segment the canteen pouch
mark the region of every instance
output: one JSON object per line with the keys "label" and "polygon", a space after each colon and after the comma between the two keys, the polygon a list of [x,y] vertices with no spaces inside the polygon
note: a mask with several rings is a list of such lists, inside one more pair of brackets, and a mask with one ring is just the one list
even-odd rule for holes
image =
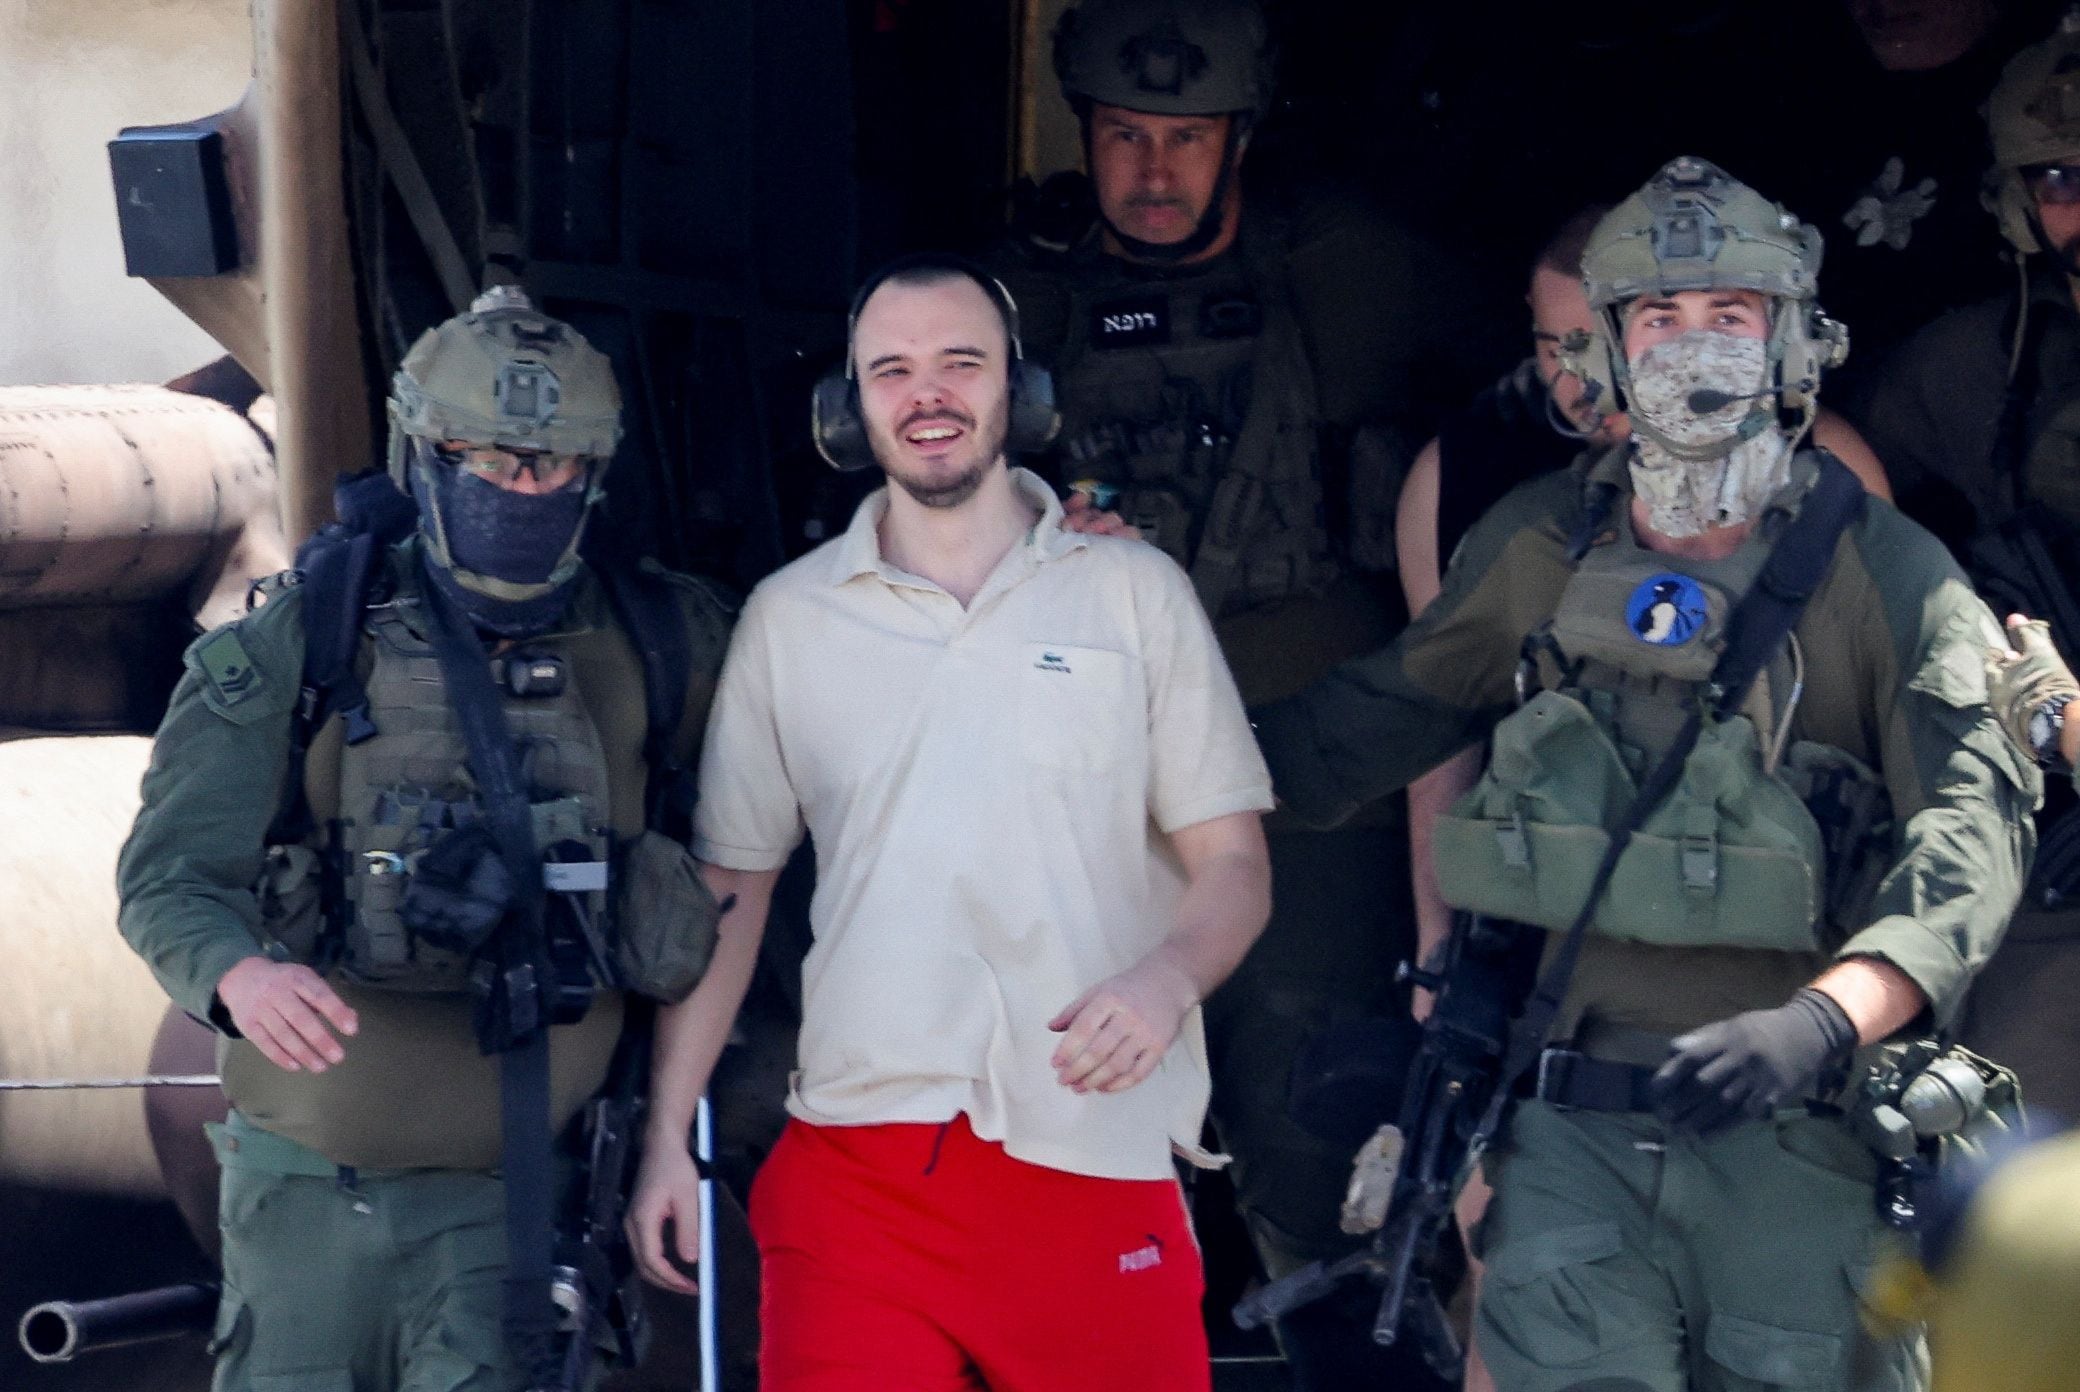
{"label": "canteen pouch", "polygon": [[683,1000],[704,974],[716,946],[720,909],[697,873],[694,857],[683,845],[660,833],[647,830],[625,847],[620,872],[614,962],[623,988],[670,1005]]}
{"label": "canteen pouch", "polygon": [[[1753,724],[1737,718],[1706,724],[1674,790],[1640,825],[1619,860],[1589,928],[1602,935],[1663,946],[1721,946],[1794,951],[1817,951],[1825,865],[1819,826],[1789,786],[1762,771]],[[1564,931],[1579,911],[1615,828],[1638,791],[1618,750],[1587,706],[1564,691],[1541,691],[1495,729],[1490,765],[1476,786],[1438,821],[1433,837],[1438,885],[1445,900],[1455,908]]]}
{"label": "canteen pouch", "polygon": [[259,910],[261,939],[270,958],[308,964],[315,960],[325,924],[322,874],[318,852],[303,844],[269,845],[254,891]]}

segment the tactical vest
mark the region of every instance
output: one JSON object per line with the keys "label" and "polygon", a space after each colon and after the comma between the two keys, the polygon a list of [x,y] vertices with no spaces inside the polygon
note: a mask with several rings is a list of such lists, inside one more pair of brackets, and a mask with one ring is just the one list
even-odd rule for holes
{"label": "tactical vest", "polygon": [[[1788,513],[1817,472],[1811,457],[1800,457],[1798,491],[1781,495],[1741,549],[1720,562],[1694,561],[1647,550],[1636,542],[1622,492],[1606,536],[1585,553],[1546,624],[1527,637],[1519,679],[1521,704],[1493,733],[1489,765],[1478,783],[1438,824],[1434,835],[1439,889],[1453,907],[1564,931],[1574,921],[1616,825],[1695,707],[1711,700],[1710,678],[1726,643],[1727,620],[1756,578]],[[1674,791],[1642,823],[1622,855],[1589,929],[1607,936],[1665,946],[1718,946],[1814,952],[1843,938],[1876,886],[1891,828],[1882,781],[1847,751],[1788,738],[1806,661],[1794,634],[1754,686],[1740,712],[1724,720],[1707,719]],[[1598,474],[1624,466],[1622,448],[1598,463]]]}
{"label": "tactical vest", "polygon": [[[308,778],[319,827],[307,843],[273,847],[258,890],[269,955],[337,968],[355,982],[384,989],[423,993],[467,991],[475,954],[466,946],[417,931],[400,911],[421,863],[439,842],[482,821],[463,736],[431,644],[406,619],[415,602],[395,599],[369,606],[364,629],[364,685],[375,736],[350,744],[325,739],[312,745]],[[492,661],[507,724],[520,747],[552,911],[566,915],[583,947],[583,971],[596,984],[676,1001],[697,979],[712,949],[715,911],[685,848],[629,817],[646,787],[644,669],[631,644],[614,630],[592,629],[524,641]]]}
{"label": "tactical vest", "polygon": [[1325,520],[1315,389],[1287,276],[1269,230],[1246,226],[1235,252],[1191,273],[1128,280],[1095,267],[1070,287],[1066,341],[1054,373],[1065,419],[1059,447],[1064,482],[1095,484],[1097,502],[1118,512],[1189,571],[1205,608],[1212,616],[1325,589],[1342,573]]}

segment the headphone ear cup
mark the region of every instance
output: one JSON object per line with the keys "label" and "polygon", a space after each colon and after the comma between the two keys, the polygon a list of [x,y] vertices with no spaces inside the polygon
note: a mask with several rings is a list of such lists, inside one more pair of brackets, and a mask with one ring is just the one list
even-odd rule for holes
{"label": "headphone ear cup", "polygon": [[1052,375],[1045,366],[1018,357],[1011,364],[1009,376],[1009,410],[1005,448],[1007,455],[1016,456],[1038,453],[1052,443],[1061,426],[1061,416],[1057,406]]}
{"label": "headphone ear cup", "polygon": [[841,369],[833,369],[818,380],[812,392],[812,438],[819,454],[834,468],[847,473],[873,467],[875,462],[867,436],[859,403],[856,383]]}

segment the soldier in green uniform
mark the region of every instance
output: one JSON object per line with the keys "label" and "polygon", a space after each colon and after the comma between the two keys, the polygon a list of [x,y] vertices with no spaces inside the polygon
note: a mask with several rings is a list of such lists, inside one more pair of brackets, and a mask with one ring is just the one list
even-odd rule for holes
{"label": "soldier in green uniform", "polygon": [[[1950,1027],[2021,889],[2039,783],[1989,710],[1983,653],[1999,632],[1942,546],[1879,499],[1863,500],[1832,457],[1802,447],[1822,369],[1839,358],[1843,334],[1813,306],[1819,234],[1704,160],[1676,159],[1597,225],[1583,262],[1596,327],[1569,340],[1569,368],[1629,413],[1631,439],[1516,489],[1470,531],[1447,571],[1441,596],[1392,644],[1259,713],[1259,734],[1284,803],[1310,820],[1332,821],[1480,739],[1490,741],[1489,770],[1436,829],[1439,888],[1453,906],[1549,930],[1548,949],[1593,905],[1546,1044],[1486,1173],[1496,1192],[1478,1241],[1486,1264],[1476,1337],[1497,1385],[1518,1392],[1670,1392],[1786,1386],[1865,1391],[1922,1387],[1926,1363],[1918,1337],[1873,1338],[1858,1324],[1858,1289],[1880,1235],[1876,1157],[1828,1107],[1866,1048],[1901,1032]],[[1722,711],[1714,680],[1734,617],[1768,612],[1798,590],[1756,583],[1767,562],[1805,572],[1808,595],[1787,634],[1746,645],[1768,659],[1736,708]],[[1588,889],[1645,784],[1664,788],[1616,859],[1607,894]],[[1811,500],[1846,523],[1822,542],[1799,523]],[[1804,553],[1772,554],[1794,532]]]}
{"label": "soldier in green uniform", "polygon": [[[321,562],[263,585],[264,604],[194,643],[156,742],[137,822],[120,860],[121,930],[179,1006],[215,1028],[230,1118],[211,1132],[222,1168],[223,1296],[213,1344],[220,1392],[292,1387],[330,1392],[482,1392],[561,1385],[566,1379],[511,1315],[557,1327],[549,1279],[503,1308],[510,1245],[549,1239],[547,1210],[521,1212],[521,1173],[547,1193],[554,1168],[545,1136],[570,1124],[606,1078],[632,992],[672,999],[691,988],[714,917],[681,846],[651,830],[648,810],[695,753],[731,616],[723,600],[692,579],[645,570],[627,586],[579,558],[579,543],[619,435],[619,399],[609,362],[573,330],[505,287],[424,335],[401,364],[391,398],[390,476],[418,502],[417,530],[372,558],[365,587],[320,583]],[[510,747],[520,786],[504,801],[465,727],[464,702],[477,696]],[[341,633],[351,680],[320,690],[305,657],[327,629]],[[521,1038],[530,1005],[555,1022],[533,1030],[543,1049],[487,1056],[493,1006]],[[461,638],[490,671],[481,691],[459,696],[441,645]],[[547,960],[518,960],[516,936],[531,868]],[[636,639],[683,645],[678,690],[651,675]],[[498,818],[511,805],[538,859],[515,873]],[[514,1108],[514,1058],[545,1056],[537,1092]],[[523,994],[514,979],[540,966],[551,988]],[[515,1129],[543,1136],[538,1156],[516,1150]],[[582,1278],[559,1293],[598,1299]]]}
{"label": "soldier in green uniform", "polygon": [[[2063,30],[2012,59],[1985,107],[1995,159],[1989,182],[1996,215],[2018,261],[2015,289],[1944,315],[1907,342],[1887,364],[1862,414],[1866,433],[1894,473],[1902,508],[1950,542],[1981,593],[1999,610],[2021,610],[2050,622],[2062,649],[2080,652],[2080,24],[2070,20]],[[2029,885],[2001,950],[1974,990],[1963,1032],[1965,1042],[2018,1070],[2033,1110],[2080,1122],[2080,1014],[2071,1007],[2080,986],[2080,801],[2057,779],[2037,820],[2041,844]]]}
{"label": "soldier in green uniform", "polygon": [[[1452,400],[1493,370],[1480,356],[1478,296],[1456,297],[1447,259],[1352,205],[1325,200],[1277,211],[1243,192],[1242,159],[1271,102],[1274,59],[1255,0],[1086,0],[1065,13],[1055,34],[1055,69],[1081,121],[1098,220],[1067,250],[1003,269],[1020,305],[1026,350],[1053,370],[1064,427],[1045,469],[1070,491],[1071,521],[1112,511],[1188,570],[1246,700],[1257,704],[1297,690],[1339,661],[1380,645],[1406,620],[1391,571],[1393,508],[1404,466],[1432,427],[1420,403]],[[1267,819],[1278,891],[1273,922],[1243,967],[1207,1004],[1213,1119],[1256,1248],[1273,1276],[1351,1250],[1337,1220],[1349,1153],[1306,1132],[1288,1112],[1289,1078],[1303,1040],[1337,1018],[1404,1013],[1394,968],[1415,950],[1403,799],[1392,797],[1328,834]],[[1305,1310],[1279,1330],[1300,1385],[1340,1389],[1394,1374],[1407,1355],[1382,1355],[1369,1339],[1370,1310]]]}

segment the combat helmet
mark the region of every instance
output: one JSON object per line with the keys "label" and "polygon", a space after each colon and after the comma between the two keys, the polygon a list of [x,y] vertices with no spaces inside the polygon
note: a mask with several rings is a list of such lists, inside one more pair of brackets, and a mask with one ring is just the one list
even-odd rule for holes
{"label": "combat helmet", "polygon": [[2024,256],[2046,250],[2034,203],[2022,172],[2030,167],[2080,160],[2080,14],[2069,14],[2055,34],[2019,52],[2005,68],[1986,102],[1985,113],[1993,155],[1985,199],[2007,240]]}
{"label": "combat helmet", "polygon": [[1776,403],[1761,400],[1741,429],[1748,433],[1767,425],[1776,406],[1812,416],[1821,373],[1847,358],[1847,330],[1819,312],[1815,300],[1823,244],[1818,230],[1706,160],[1685,155],[1667,163],[1642,187],[1598,222],[1583,253],[1583,281],[1596,327],[1563,343],[1565,366],[1584,381],[1590,402],[1609,410],[1619,389],[1630,389],[1619,307],[1640,295],[1741,288],[1773,299],[1768,350]]}
{"label": "combat helmet", "polygon": [[1081,110],[1095,102],[1159,115],[1200,116],[1239,113],[1252,125],[1270,110],[1274,61],[1265,19],[1255,0],[1084,0],[1061,15],[1054,32],[1053,61],[1064,95]]}
{"label": "combat helmet", "polygon": [[[420,501],[429,562],[465,589],[496,603],[525,604],[562,589],[576,573],[584,519],[602,495],[602,477],[621,436],[619,392],[609,360],[568,325],[537,310],[521,287],[498,286],[481,293],[468,310],[424,332],[404,357],[394,377],[389,402],[388,470],[395,483]],[[444,516],[445,483],[457,470],[439,457],[444,441],[560,456],[578,456],[586,462],[584,505],[552,571],[542,580],[516,581],[474,572],[456,564],[449,519]]]}

